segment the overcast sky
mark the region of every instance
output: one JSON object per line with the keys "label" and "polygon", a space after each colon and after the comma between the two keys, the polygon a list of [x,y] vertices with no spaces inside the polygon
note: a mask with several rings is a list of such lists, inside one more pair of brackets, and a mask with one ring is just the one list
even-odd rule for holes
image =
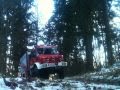
{"label": "overcast sky", "polygon": [[36,14],[38,15],[39,25],[42,26],[40,25],[44,26],[48,21],[53,14],[54,8],[54,1],[52,0],[35,0],[36,7],[35,8]]}

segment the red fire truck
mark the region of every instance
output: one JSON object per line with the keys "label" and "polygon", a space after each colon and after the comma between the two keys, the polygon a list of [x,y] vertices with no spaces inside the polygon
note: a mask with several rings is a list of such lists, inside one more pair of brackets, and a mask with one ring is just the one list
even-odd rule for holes
{"label": "red fire truck", "polygon": [[46,78],[48,78],[50,74],[52,74],[57,73],[60,79],[61,77],[61,79],[64,78],[64,69],[67,65],[67,62],[64,61],[63,56],[64,55],[59,54],[58,49],[57,51],[57,46],[53,46],[37,45],[39,46],[35,46],[31,51],[27,51],[20,59],[19,70],[19,74],[23,76],[27,76],[34,77],[38,76]]}

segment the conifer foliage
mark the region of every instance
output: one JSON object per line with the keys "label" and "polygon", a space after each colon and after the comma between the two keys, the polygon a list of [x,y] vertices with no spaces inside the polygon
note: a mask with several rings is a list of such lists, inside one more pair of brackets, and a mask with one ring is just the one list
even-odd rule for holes
{"label": "conifer foliage", "polygon": [[28,13],[28,12],[32,5],[33,0],[0,0],[0,18],[0,49],[0,64],[3,65],[0,71],[0,73],[3,73],[9,75],[13,75],[13,72],[16,76],[17,75],[19,60],[22,54],[26,51],[26,47],[28,42],[27,40],[31,33],[31,23],[29,22],[30,20],[31,13]]}
{"label": "conifer foliage", "polygon": [[[72,69],[74,69],[78,70],[79,67],[79,73],[84,72],[94,71],[95,67],[101,65],[100,62],[100,52],[97,52],[96,54],[96,50],[99,51],[100,51],[101,47],[103,47],[103,52],[102,54],[104,57],[105,62],[107,62],[106,65],[111,65],[115,62],[113,53],[113,49],[112,44],[113,46],[112,40],[116,39],[112,37],[113,33],[113,29],[110,28],[113,27],[109,24],[114,15],[111,11],[111,4],[112,0],[54,0],[55,2],[55,12],[53,16],[50,20],[48,24],[46,27],[48,30],[45,34],[47,38],[47,43],[50,44],[56,44],[59,46],[60,52],[62,52],[64,55],[65,60],[69,62],[69,66],[70,65],[74,66],[69,70],[73,71]],[[77,66],[75,65],[78,65],[78,68]]]}

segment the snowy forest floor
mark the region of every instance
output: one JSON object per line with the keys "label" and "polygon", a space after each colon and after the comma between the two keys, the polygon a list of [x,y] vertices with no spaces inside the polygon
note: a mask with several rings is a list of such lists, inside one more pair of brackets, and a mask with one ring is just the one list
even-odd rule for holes
{"label": "snowy forest floor", "polygon": [[[66,77],[65,79],[61,80],[62,79],[49,80],[41,79],[37,78],[33,80],[30,82],[26,81],[26,80],[19,77],[15,78],[14,77],[14,81],[19,85],[16,87],[10,87],[6,86],[1,76],[0,81],[0,90],[120,90],[120,62],[116,62],[114,65],[108,68],[103,68],[99,71],[98,72],[88,73],[81,76],[79,75],[71,77]],[[10,78],[6,78],[7,81],[10,81]]]}
{"label": "snowy forest floor", "polygon": [[78,80],[78,79],[82,81],[90,82],[94,82],[99,84],[100,83],[104,83],[114,85],[119,85],[120,87],[120,61],[117,62],[112,66],[108,68],[103,68],[99,71],[91,73],[87,73],[83,75],[74,77],[73,78]]}

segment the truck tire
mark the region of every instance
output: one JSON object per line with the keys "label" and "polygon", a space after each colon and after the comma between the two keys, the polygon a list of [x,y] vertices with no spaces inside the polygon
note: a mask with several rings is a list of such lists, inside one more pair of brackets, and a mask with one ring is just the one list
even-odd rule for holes
{"label": "truck tire", "polygon": [[60,79],[64,79],[64,73],[62,72],[63,73],[59,73],[59,77]]}
{"label": "truck tire", "polygon": [[30,74],[30,76],[35,77],[37,77],[39,73],[39,70],[38,70],[36,65],[34,65],[32,69],[31,67]]}
{"label": "truck tire", "polygon": [[61,68],[58,72],[59,79],[64,79],[64,70],[62,69]]}

